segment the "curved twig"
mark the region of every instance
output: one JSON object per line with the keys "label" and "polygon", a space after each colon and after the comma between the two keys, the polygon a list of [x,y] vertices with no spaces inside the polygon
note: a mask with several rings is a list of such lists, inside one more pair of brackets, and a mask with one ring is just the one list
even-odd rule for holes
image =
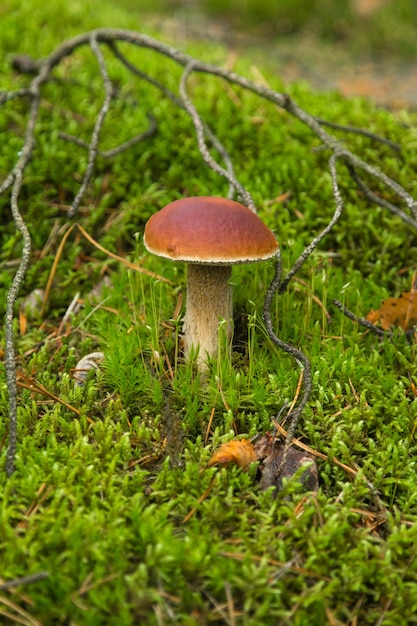
{"label": "curved twig", "polygon": [[279,285],[279,293],[283,293],[287,287],[289,282],[292,278],[301,268],[321,241],[332,229],[340,217],[343,210],[343,201],[337,183],[336,160],[340,154],[336,153],[329,158],[329,167],[332,179],[333,192],[336,206],[334,213],[330,221],[327,225],[317,237],[315,237],[311,243],[307,245],[288,273]]}
{"label": "curved twig", "polygon": [[282,268],[280,250],[277,254],[277,258],[275,274],[266,293],[264,304],[263,317],[265,325],[268,335],[273,343],[280,349],[294,357],[298,365],[303,371],[302,385],[303,391],[300,401],[287,417],[289,424],[283,452],[276,475],[279,476],[287,460],[288,454],[298,423],[300,416],[308,401],[312,390],[311,364],[307,356],[301,351],[279,339],[274,330],[272,321],[271,308],[272,303],[275,293],[280,292],[280,288]]}
{"label": "curved twig", "polygon": [[91,48],[97,59],[105,90],[105,97],[94,126],[89,148],[88,162],[84,178],[68,212],[68,216],[72,218],[76,215],[82,198],[87,188],[92,176],[98,152],[98,148],[99,136],[107,114],[109,110],[111,101],[113,97],[114,91],[113,85],[109,77],[106,66],[105,61],[98,44],[95,32],[91,33],[90,42]]}
{"label": "curved twig", "polygon": [[382,137],[366,129],[361,128],[349,125],[345,125],[331,122],[319,117],[315,117],[316,121],[320,123],[321,125],[341,131],[360,135],[377,142],[386,145],[396,151],[400,151],[401,147],[398,143],[392,141],[384,137]]}
{"label": "curved twig", "polygon": [[278,255],[276,273],[267,291],[265,298],[263,316],[268,335],[275,345],[294,357],[299,365],[303,370],[303,392],[301,400],[289,416],[290,421],[282,457],[276,475],[280,474],[287,460],[288,452],[301,414],[310,396],[312,389],[312,382],[310,361],[304,353],[279,339],[273,329],[271,314],[271,304],[275,293],[280,294],[284,292],[291,278],[298,272],[326,234],[328,234],[338,220],[343,210],[343,202],[337,182],[336,161],[338,154],[333,154],[329,161],[329,166],[332,178],[333,191],[336,207],[333,217],[326,227],[304,250],[284,279],[281,282],[281,264],[280,251]]}
{"label": "curved twig", "polygon": [[357,316],[346,308],[339,300],[333,300],[334,305],[348,318],[356,322],[364,327],[376,335],[383,338],[392,337],[393,334],[378,327],[365,318]]}
{"label": "curved twig", "polygon": [[195,107],[188,96],[186,90],[186,82],[188,77],[193,70],[195,65],[195,61],[190,61],[185,68],[180,81],[180,92],[185,108],[191,117],[196,131],[196,135],[199,149],[207,165],[214,171],[225,178],[236,190],[242,202],[254,212],[257,212],[255,204],[250,194],[239,182],[233,172],[228,169],[226,170],[217,163],[210,154],[205,141],[205,130],[201,119]]}
{"label": "curved twig", "polygon": [[[148,114],[149,125],[146,130],[123,143],[115,147],[105,151],[97,150],[97,156],[105,159],[109,159],[114,157],[131,148],[135,145],[146,139],[155,135],[157,130],[156,120],[152,114]],[[62,139],[75,144],[90,151],[90,144],[79,138],[65,133],[61,132],[57,135]]]}
{"label": "curved twig", "polygon": [[[114,54],[130,72],[144,80],[155,87],[176,106],[182,110],[187,111],[185,104],[182,99],[178,98],[173,92],[160,82],[138,68],[127,59],[120,51],[115,42],[109,42],[109,48]],[[201,120],[204,132],[207,137],[224,161],[227,171],[232,179],[235,180],[234,166],[229,154],[223,145],[207,124]],[[233,198],[235,191],[235,183],[229,182],[228,198]]]}
{"label": "curved twig", "polygon": [[417,220],[412,218],[398,207],[382,197],[378,195],[370,189],[358,174],[355,167],[349,163],[345,163],[351,175],[364,195],[369,201],[389,210],[391,212],[399,217],[403,221],[417,230]]}

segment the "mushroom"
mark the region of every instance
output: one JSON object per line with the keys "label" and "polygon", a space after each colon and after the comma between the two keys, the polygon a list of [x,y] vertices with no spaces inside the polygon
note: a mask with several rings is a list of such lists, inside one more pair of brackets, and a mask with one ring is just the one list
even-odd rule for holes
{"label": "mushroom", "polygon": [[207,369],[207,356],[212,358],[218,356],[219,334],[219,322],[225,320],[229,344],[232,336],[233,308],[232,304],[231,265],[268,259],[278,252],[278,244],[273,234],[253,211],[238,202],[218,197],[189,197],[173,201],[151,217],[145,226],[144,245],[151,253],[174,260],[188,263],[186,310],[183,323],[185,357],[189,357],[193,349],[198,349],[197,363],[200,370]]}

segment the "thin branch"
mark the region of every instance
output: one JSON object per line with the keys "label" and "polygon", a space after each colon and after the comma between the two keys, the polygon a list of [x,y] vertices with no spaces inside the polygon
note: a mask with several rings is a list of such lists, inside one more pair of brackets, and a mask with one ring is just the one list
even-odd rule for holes
{"label": "thin branch", "polygon": [[15,174],[15,183],[12,190],[11,203],[12,214],[16,227],[22,236],[23,240],[22,258],[13,280],[12,285],[7,295],[6,306],[5,340],[6,344],[6,377],[9,396],[9,437],[6,461],[6,471],[10,477],[14,471],[17,437],[17,398],[16,369],[13,330],[14,306],[28,267],[31,253],[31,238],[26,225],[20,213],[18,205],[18,198],[22,183],[23,176],[23,172],[20,171]]}
{"label": "thin branch", "polygon": [[183,73],[180,82],[180,92],[185,107],[192,119],[196,132],[198,146],[201,154],[207,165],[214,171],[225,178],[235,188],[243,203],[256,213],[256,206],[250,194],[238,181],[234,174],[220,166],[213,158],[209,152],[205,139],[205,130],[201,119],[195,107],[188,96],[186,90],[186,82],[188,77],[193,70],[195,65],[194,61],[190,61]]}
{"label": "thin branch", "polygon": [[46,571],[42,571],[30,575],[4,582],[0,583],[0,591],[7,590],[19,586],[30,584],[49,577],[50,573]]}
{"label": "thin branch", "polygon": [[[156,120],[152,114],[148,114],[149,126],[146,130],[120,145],[106,151],[97,150],[97,156],[106,159],[110,159],[133,147],[133,146],[147,138],[154,136],[156,134],[157,128]],[[64,140],[75,144],[90,151],[90,144],[77,137],[60,132],[58,136]]]}
{"label": "thin branch", "polygon": [[383,338],[392,337],[393,334],[388,331],[385,331],[376,326],[365,318],[357,316],[346,308],[341,302],[337,300],[333,300],[334,305],[348,318],[354,321],[363,326],[376,335]]}
{"label": "thin branch", "polygon": [[290,447],[298,424],[299,418],[307,403],[312,391],[312,381],[310,361],[304,353],[279,339],[273,329],[271,313],[271,305],[275,293],[280,294],[284,292],[291,278],[298,272],[325,235],[329,233],[341,215],[343,208],[343,201],[338,187],[337,180],[336,164],[337,154],[333,154],[329,161],[329,167],[331,172],[334,196],[336,207],[334,214],[328,225],[304,250],[284,279],[281,280],[282,269],[280,251],[278,254],[276,271],[275,276],[270,285],[265,296],[263,316],[268,335],[275,345],[295,358],[298,364],[303,370],[303,376],[302,380],[303,392],[301,399],[296,408],[291,411],[288,417],[289,424],[282,457],[276,474],[279,476],[285,465]]}
{"label": "thin branch", "polygon": [[319,138],[341,158],[348,163],[359,169],[363,169],[371,176],[382,182],[391,189],[405,202],[413,216],[417,219],[417,202],[402,186],[385,174],[382,170],[370,165],[349,151],[343,148],[343,146],[330,135],[324,131],[314,117],[307,113],[302,109],[287,95],[284,108],[290,113],[306,124],[310,129],[314,131]]}
{"label": "thin branch", "polygon": [[21,233],[23,240],[22,257],[18,268],[16,272],[6,298],[5,332],[5,362],[6,378],[9,400],[9,436],[6,460],[6,470],[9,477],[15,470],[15,462],[17,438],[17,385],[13,325],[15,304],[26,274],[31,254],[31,239],[29,231],[19,209],[18,201],[23,181],[23,175],[26,167],[31,158],[34,146],[34,132],[39,110],[39,95],[32,98],[28,123],[26,128],[24,144],[19,158],[10,176],[12,180],[11,202],[10,203],[12,216],[17,230]]}
{"label": "thin branch", "polygon": [[321,241],[332,229],[342,214],[343,208],[343,201],[338,187],[337,180],[336,161],[338,154],[336,153],[329,158],[329,167],[331,175],[333,191],[336,207],[332,218],[327,225],[318,236],[314,238],[312,242],[305,248],[288,273],[279,285],[279,293],[283,293],[287,287],[289,282],[292,278],[301,268],[312,253],[317,247]]}
{"label": "thin branch", "polygon": [[401,146],[397,143],[390,140],[365,129],[356,127],[354,126],[338,124],[338,123],[328,121],[319,117],[315,117],[315,120],[320,124],[327,127],[358,135],[364,136],[372,140],[386,145],[396,151],[401,151]]}
{"label": "thin branch", "polygon": [[382,197],[373,192],[366,184],[358,174],[354,166],[349,163],[345,163],[351,175],[364,195],[369,201],[389,210],[390,211],[412,227],[417,230],[417,220],[414,219],[407,214],[398,207]]}
{"label": "thin branch", "polygon": [[29,88],[21,88],[21,89],[11,92],[0,91],[0,106],[12,100],[22,98],[27,98],[25,97],[31,98],[33,94]]}
{"label": "thin branch", "polygon": [[295,358],[298,365],[303,371],[302,385],[303,391],[301,398],[297,406],[291,411],[287,417],[289,424],[287,431],[287,435],[282,456],[276,475],[279,476],[287,460],[288,454],[298,423],[300,416],[308,401],[312,390],[311,364],[307,356],[301,351],[279,339],[274,330],[273,325],[271,311],[271,307],[274,295],[280,292],[280,288],[282,268],[280,250],[277,255],[276,271],[273,279],[266,293],[264,304],[263,317],[268,335],[273,343],[279,348]]}
{"label": "thin branch", "polygon": [[[155,87],[176,106],[182,110],[187,111],[185,104],[182,99],[178,98],[173,92],[164,85],[135,66],[122,54],[115,43],[111,42],[109,47],[115,55],[129,71],[136,75]],[[236,180],[233,164],[229,154],[223,145],[207,124],[201,120],[205,134],[222,158],[232,180]],[[228,197],[233,198],[235,190],[235,185],[229,181]]]}
{"label": "thin branch", "polygon": [[108,74],[104,58],[99,47],[95,33],[93,32],[90,38],[91,49],[97,58],[105,90],[105,97],[97,118],[90,141],[88,161],[86,171],[81,185],[72,203],[68,215],[71,219],[76,215],[81,201],[87,188],[92,176],[98,152],[99,136],[107,114],[109,110],[111,101],[114,93],[113,85]]}

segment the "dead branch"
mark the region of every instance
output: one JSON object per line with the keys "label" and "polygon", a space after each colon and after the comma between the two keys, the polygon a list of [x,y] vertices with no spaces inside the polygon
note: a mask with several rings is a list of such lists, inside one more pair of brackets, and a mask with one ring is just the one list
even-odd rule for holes
{"label": "dead branch", "polygon": [[113,97],[114,90],[108,74],[104,58],[98,45],[95,33],[93,32],[90,39],[90,45],[92,50],[97,58],[98,63],[105,91],[105,97],[101,108],[98,114],[91,138],[89,149],[89,155],[87,167],[82,183],[77,194],[74,199],[68,214],[70,218],[74,217],[90,181],[92,175],[98,151],[99,136],[107,114],[110,108],[110,104]]}
{"label": "dead branch", "polygon": [[294,357],[297,364],[302,370],[303,375],[302,382],[303,393],[300,402],[288,415],[289,423],[286,440],[281,460],[276,473],[279,476],[286,462],[291,443],[295,433],[300,416],[310,397],[312,389],[311,365],[307,356],[301,351],[279,339],[275,332],[271,311],[271,306],[275,293],[280,292],[282,266],[280,252],[279,250],[277,257],[275,276],[271,282],[265,296],[263,315],[265,325],[268,335],[273,343],[280,349]]}
{"label": "dead branch", "polygon": [[188,77],[193,70],[195,65],[194,61],[190,61],[183,72],[180,83],[180,91],[186,111],[189,113],[193,122],[196,132],[197,141],[200,152],[207,165],[214,171],[228,180],[229,184],[234,187],[243,203],[256,213],[256,209],[254,201],[248,191],[239,183],[234,174],[233,170],[227,169],[226,170],[217,163],[210,154],[205,139],[205,129],[201,119],[197,112],[197,110],[189,98],[186,92],[186,82]]}
{"label": "dead branch", "polygon": [[400,151],[401,147],[399,144],[392,141],[384,137],[382,137],[366,129],[359,128],[349,125],[344,125],[333,122],[328,121],[318,117],[315,117],[316,121],[325,126],[341,131],[360,135],[379,143],[386,145],[392,149],[398,152]]}
{"label": "dead branch", "polygon": [[[157,128],[156,120],[152,114],[147,114],[149,122],[149,126],[146,130],[120,145],[105,151],[97,150],[97,156],[98,156],[104,159],[111,159],[125,151],[128,150],[145,139],[152,137],[156,134]],[[62,139],[90,151],[90,145],[80,138],[61,132],[57,135]]]}
{"label": "dead branch", "polygon": [[[181,77],[184,83],[182,87],[183,99],[178,98],[174,93],[158,81],[139,69],[127,59],[119,50],[114,42],[108,45],[115,55],[130,72],[144,80],[156,88],[177,107],[189,113],[191,116],[197,132],[201,137],[202,154],[206,161],[206,163],[221,175],[225,172],[212,158],[208,153],[204,140],[204,135],[206,136],[222,158],[226,167],[226,177],[229,181],[229,186],[228,197],[233,198],[236,189],[240,189],[240,184],[237,182],[232,161],[224,146],[210,128],[198,115],[194,107],[185,92],[185,83],[186,77]],[[217,166],[221,170],[216,170]],[[204,157],[207,153],[208,158]]]}
{"label": "dead branch", "polygon": [[16,587],[33,583],[44,579],[50,576],[49,572],[45,571],[41,571],[36,573],[19,578],[7,581],[0,582],[0,589],[1,591],[10,589]]}
{"label": "dead branch", "polygon": [[311,395],[312,387],[311,367],[309,359],[304,353],[279,339],[274,330],[271,313],[271,306],[274,295],[283,293],[292,277],[299,271],[311,254],[317,247],[325,235],[329,233],[342,214],[343,202],[337,182],[336,162],[337,156],[336,152],[329,160],[329,166],[332,178],[333,191],[336,208],[333,216],[329,223],[319,235],[315,237],[311,243],[307,245],[303,252],[283,280],[281,280],[281,264],[280,251],[278,254],[276,272],[265,296],[263,316],[267,332],[270,338],[275,345],[295,358],[298,365],[303,371],[302,385],[303,393],[299,403],[288,415],[289,423],[285,445],[277,472],[278,477],[285,465],[293,437],[295,433],[299,418]]}
{"label": "dead branch", "polygon": [[384,330],[378,327],[365,318],[357,316],[346,308],[339,300],[334,300],[333,302],[336,307],[349,319],[356,322],[365,328],[381,338],[392,337],[393,333]]}

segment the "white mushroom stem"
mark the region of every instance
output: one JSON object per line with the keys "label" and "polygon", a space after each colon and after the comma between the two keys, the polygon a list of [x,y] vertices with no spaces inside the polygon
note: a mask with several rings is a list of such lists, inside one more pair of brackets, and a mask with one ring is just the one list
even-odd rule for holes
{"label": "white mushroom stem", "polygon": [[227,265],[220,265],[188,264],[188,270],[186,308],[183,327],[184,335],[184,351],[187,358],[192,349],[198,349],[198,364],[200,369],[205,369],[207,365],[207,356],[214,358],[218,357],[219,337],[219,325],[223,319],[226,324],[225,328],[228,344],[232,336],[233,303],[232,305],[231,266]]}

